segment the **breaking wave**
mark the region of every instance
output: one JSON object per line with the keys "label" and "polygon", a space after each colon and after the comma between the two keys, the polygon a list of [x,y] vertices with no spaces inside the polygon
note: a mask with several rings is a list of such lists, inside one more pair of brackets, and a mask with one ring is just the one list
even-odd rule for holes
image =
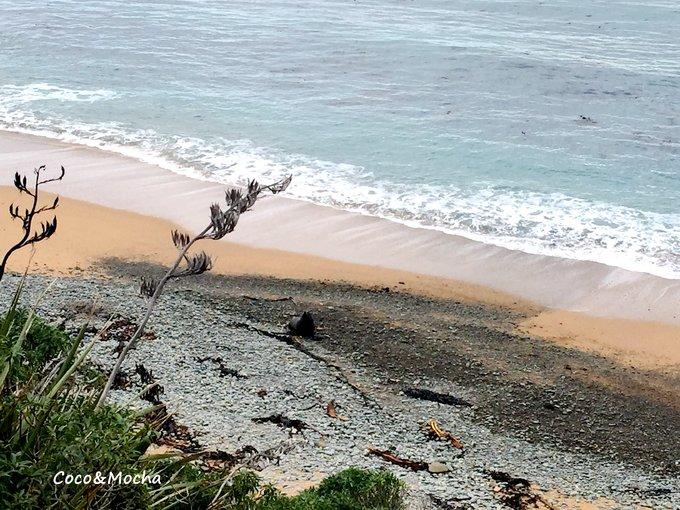
{"label": "breaking wave", "polygon": [[661,214],[571,197],[559,193],[543,194],[493,185],[480,184],[473,188],[425,184],[416,186],[381,180],[362,167],[320,160],[304,155],[283,153],[258,146],[249,140],[204,139],[160,134],[152,130],[132,130],[120,122],[80,123],[40,115],[31,109],[31,102],[38,101],[86,102],[105,101],[120,97],[118,93],[108,90],[72,90],[41,83],[22,86],[0,86],[0,124],[4,129],[40,135],[120,153],[195,178],[240,185],[254,176],[263,181],[278,179],[290,173],[295,176],[288,195],[298,199],[389,219],[417,227],[436,229],[480,241],[532,253],[595,261],[636,271],[642,271],[669,278],[680,278],[680,214]]}

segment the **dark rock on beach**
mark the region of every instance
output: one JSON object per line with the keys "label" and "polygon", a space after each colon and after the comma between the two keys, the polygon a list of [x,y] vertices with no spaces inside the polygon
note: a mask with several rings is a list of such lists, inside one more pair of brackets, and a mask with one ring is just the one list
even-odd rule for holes
{"label": "dark rock on beach", "polygon": [[289,331],[294,335],[310,338],[315,338],[316,328],[314,319],[311,313],[306,311],[300,315],[291,319],[288,325]]}

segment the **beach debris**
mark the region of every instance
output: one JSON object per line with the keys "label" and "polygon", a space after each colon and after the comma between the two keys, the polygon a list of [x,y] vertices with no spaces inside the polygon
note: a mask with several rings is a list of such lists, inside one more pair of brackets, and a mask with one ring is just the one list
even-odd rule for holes
{"label": "beach debris", "polygon": [[428,470],[429,465],[425,462],[411,460],[399,457],[390,451],[388,450],[382,450],[375,448],[369,447],[367,454],[377,456],[393,464],[410,469],[414,471],[423,471]]}
{"label": "beach debris", "polygon": [[189,451],[181,449],[186,445],[180,444],[174,445],[166,439],[161,442],[150,445],[146,452],[146,455],[171,455],[184,454],[184,461],[190,461],[198,465],[205,471],[225,470],[238,465],[244,465],[249,462],[253,457],[258,455],[257,449],[251,445],[247,445],[237,450],[233,453],[218,449],[214,450],[201,450],[197,451],[193,448]]}
{"label": "beach debris", "polygon": [[437,461],[433,461],[428,464],[428,471],[433,474],[440,474],[445,473],[451,471],[451,468],[447,465],[441,462]]}
{"label": "beach debris", "polygon": [[549,503],[539,494],[533,490],[530,482],[526,479],[518,477],[514,477],[505,472],[499,471],[486,471],[484,472],[499,484],[493,490],[500,495],[500,501],[506,506],[515,510],[536,509],[555,510],[553,506]]}
{"label": "beach debris", "polygon": [[294,434],[299,433],[306,429],[311,428],[305,423],[298,419],[292,419],[280,414],[276,414],[265,417],[254,418],[251,420],[255,423],[273,423],[285,429],[290,429],[291,433]]}
{"label": "beach debris", "polygon": [[316,327],[314,319],[311,313],[305,310],[301,315],[293,318],[288,324],[288,328],[291,334],[304,337],[311,338],[315,337]]}
{"label": "beach debris", "polygon": [[135,371],[140,377],[142,384],[146,385],[151,384],[155,382],[155,378],[152,371],[147,369],[143,364],[135,364]]}
{"label": "beach debris", "polygon": [[237,455],[226,452],[222,450],[211,451],[201,452],[200,456],[201,462],[208,470],[222,470],[230,468],[236,465],[239,461]]}
{"label": "beach debris", "polygon": [[209,471],[216,470],[222,470],[231,468],[242,463],[247,459],[258,453],[257,449],[250,445],[246,445],[232,453],[221,450],[209,450],[200,452],[194,455],[204,469]]}
{"label": "beach debris", "polygon": [[259,453],[255,448],[246,446],[242,449],[251,448],[252,452],[242,460],[242,465],[247,468],[260,471],[273,464],[278,465],[281,456],[293,450],[294,446],[289,439],[278,444]]}
{"label": "beach debris", "polygon": [[177,424],[173,416],[167,412],[167,408],[165,404],[161,403],[155,407],[152,411],[146,414],[145,418],[150,425],[161,432],[160,437],[156,440],[155,444],[166,447],[186,453],[193,453],[201,450],[201,446],[195,438],[193,433],[184,425]]}
{"label": "beach debris", "polygon": [[644,488],[638,487],[628,487],[624,488],[620,488],[620,492],[634,494],[639,496],[648,497],[657,497],[666,495],[671,494],[674,492],[672,488],[668,487],[656,487]]}
{"label": "beach debris", "polygon": [[115,389],[128,389],[131,383],[130,381],[128,372],[122,369],[117,375],[115,379],[114,378],[114,383],[112,387]]}
{"label": "beach debris", "polygon": [[241,296],[245,299],[252,301],[278,302],[293,301],[294,301],[294,298],[289,296],[285,297],[270,298],[250,296],[248,295]]}
{"label": "beach debris", "polygon": [[157,443],[183,452],[184,453],[192,453],[200,450],[201,446],[195,438],[193,434],[185,425],[177,425],[171,417],[171,433],[163,434]]}
{"label": "beach debris", "polygon": [[446,394],[420,388],[407,388],[403,390],[404,394],[412,398],[430,401],[447,405],[471,407],[473,404],[461,398]]}
{"label": "beach debris", "polygon": [[209,361],[213,363],[218,365],[220,377],[224,377],[228,376],[237,378],[238,379],[244,379],[248,377],[240,373],[236,370],[228,367],[224,364],[224,360],[220,357],[213,357],[207,356],[205,357],[195,357],[194,359],[199,363],[203,363]]}
{"label": "beach debris", "polygon": [[[131,339],[138,327],[136,323],[128,318],[122,317],[115,320],[101,335],[101,340],[106,341],[113,340],[118,342],[112,353],[119,354],[123,351],[129,340]],[[156,339],[156,334],[152,331],[146,331],[141,335],[144,340],[152,340]]]}
{"label": "beach debris", "polygon": [[435,506],[436,508],[444,510],[457,510],[470,509],[473,508],[466,503],[466,502],[472,499],[470,496],[456,497],[445,499],[439,497],[435,495],[430,494],[428,496],[430,500]]}
{"label": "beach debris", "polygon": [[153,383],[143,391],[140,395],[141,398],[153,404],[161,404],[160,396],[164,393],[164,387],[157,383]]}
{"label": "beach debris", "polygon": [[449,432],[441,428],[441,426],[438,421],[434,419],[431,419],[421,426],[421,428],[427,435],[430,439],[445,440],[449,442],[453,447],[461,450],[464,448],[462,442]]}
{"label": "beach debris", "polygon": [[145,368],[143,364],[136,364],[135,371],[140,377],[142,384],[146,386],[143,391],[139,396],[143,399],[155,405],[161,404],[160,396],[164,393],[164,387],[157,383],[152,371]]}
{"label": "beach debris", "polygon": [[340,420],[341,421],[346,421],[349,419],[346,417],[338,414],[336,406],[334,400],[330,400],[332,401],[329,401],[326,407],[326,413],[329,417]]}

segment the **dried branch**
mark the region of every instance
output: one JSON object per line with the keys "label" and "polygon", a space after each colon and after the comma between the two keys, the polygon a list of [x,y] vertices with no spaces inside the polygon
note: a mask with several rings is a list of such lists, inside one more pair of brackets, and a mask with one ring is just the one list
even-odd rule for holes
{"label": "dried branch", "polygon": [[173,243],[179,252],[177,258],[161,279],[143,278],[140,288],[140,294],[148,299],[147,307],[143,318],[134,334],[120,353],[97,403],[97,408],[105,401],[127,355],[139,340],[158,300],[166,284],[172,279],[201,274],[208,271],[212,268],[212,260],[204,251],[189,256],[189,251],[196,242],[205,239],[217,240],[232,232],[235,228],[241,215],[251,209],[259,197],[264,193],[276,194],[284,191],[292,181],[290,176],[280,181],[263,187],[253,180],[249,182],[245,190],[237,189],[230,189],[225,194],[225,205],[215,204],[210,205],[210,222],[202,231],[193,237],[175,230],[171,235]]}
{"label": "dried branch", "polygon": [[172,239],[173,243],[177,248],[181,250],[185,248],[189,243],[191,239],[189,235],[182,233],[176,230],[172,230]]}
{"label": "dried branch", "polygon": [[212,261],[209,255],[204,252],[200,252],[190,256],[184,256],[185,264],[185,268],[175,270],[170,276],[170,278],[176,278],[194,275],[198,275],[208,271],[212,268]]}
{"label": "dried branch", "polygon": [[9,214],[13,220],[20,219],[23,232],[23,237],[6,252],[0,263],[0,282],[4,275],[8,261],[13,253],[27,246],[32,245],[49,238],[56,232],[57,226],[56,216],[51,220],[41,222],[39,230],[33,230],[34,220],[39,214],[56,209],[59,203],[58,196],[52,204],[39,207],[39,200],[40,186],[52,182],[61,181],[65,175],[65,168],[61,167],[59,176],[51,179],[41,180],[41,175],[47,168],[43,165],[34,170],[35,178],[33,185],[29,188],[27,177],[21,175],[17,172],[14,177],[14,185],[21,194],[26,194],[32,198],[30,208],[25,208],[22,212],[16,204],[9,204]]}
{"label": "dried branch", "polygon": [[140,287],[140,295],[147,298],[151,298],[156,291],[158,285],[158,281],[152,278],[142,277],[142,281]]}

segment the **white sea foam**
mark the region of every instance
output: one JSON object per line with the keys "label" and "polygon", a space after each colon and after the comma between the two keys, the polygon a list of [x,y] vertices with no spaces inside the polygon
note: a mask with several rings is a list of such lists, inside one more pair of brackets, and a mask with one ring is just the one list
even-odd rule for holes
{"label": "white sea foam", "polygon": [[0,86],[0,104],[9,106],[37,101],[41,101],[52,100],[62,102],[94,102],[104,100],[113,99],[121,95],[113,91],[104,89],[90,90],[77,90],[55,86],[45,83],[36,83],[21,86],[13,85],[6,85]]}
{"label": "white sea foam", "polygon": [[669,278],[680,278],[680,214],[659,214],[598,202],[587,201],[556,193],[546,194],[481,185],[474,189],[423,184],[416,186],[377,180],[362,167],[319,160],[302,155],[286,154],[258,147],[248,140],[203,139],[174,136],[163,136],[152,130],[130,130],[125,125],[113,122],[93,124],[69,122],[51,117],[41,117],[26,107],[34,100],[82,101],[101,101],[116,97],[116,93],[105,90],[71,90],[43,84],[34,84],[24,87],[0,86],[0,125],[7,129],[46,136],[124,154],[194,178],[240,184],[254,177],[264,181],[277,179],[290,173],[296,176],[288,194],[295,198],[370,215],[378,216],[418,227],[435,229],[488,243],[532,253],[595,261],[636,271],[643,271]]}

